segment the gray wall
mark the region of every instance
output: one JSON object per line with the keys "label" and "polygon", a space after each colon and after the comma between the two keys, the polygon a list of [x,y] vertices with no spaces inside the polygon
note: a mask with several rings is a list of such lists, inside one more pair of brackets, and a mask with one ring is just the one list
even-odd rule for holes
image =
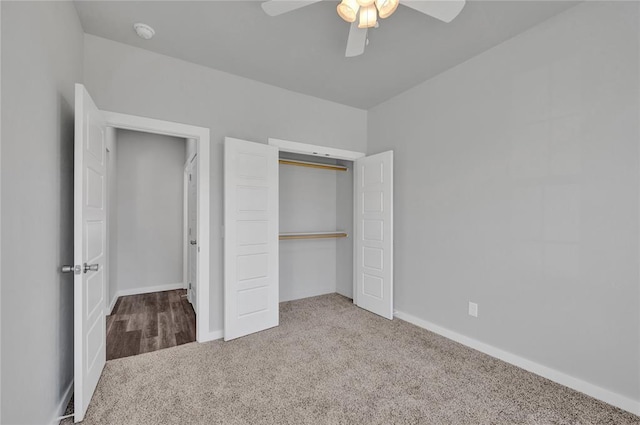
{"label": "gray wall", "polygon": [[212,309],[210,331],[223,329],[222,295],[222,155],[223,137],[228,136],[264,143],[270,137],[359,151],[366,151],[366,111],[345,106],[296,93],[97,37],[85,34],[85,79],[87,88],[100,109],[102,109],[201,126],[211,129],[212,150],[211,201],[211,301]]}
{"label": "gray wall", "polygon": [[185,139],[133,131],[117,130],[117,168],[116,172],[117,192],[116,196],[117,224],[117,275],[112,281],[119,291],[141,293],[153,287],[183,283],[183,187],[186,146]]}
{"label": "gray wall", "polygon": [[[638,281],[639,187],[638,143],[639,83],[638,2],[586,2],[371,110],[368,121],[368,152],[395,150],[395,297],[397,309],[639,401],[640,295]],[[467,302],[479,302],[479,319],[467,316]]]}
{"label": "gray wall", "polygon": [[2,131],[1,186],[2,320],[2,373],[2,415],[0,422],[4,424],[45,424],[61,413],[57,409],[73,377],[73,276],[59,274],[59,265],[73,262],[73,191],[74,83],[82,81],[83,33],[73,5],[67,2],[1,2],[2,14]]}

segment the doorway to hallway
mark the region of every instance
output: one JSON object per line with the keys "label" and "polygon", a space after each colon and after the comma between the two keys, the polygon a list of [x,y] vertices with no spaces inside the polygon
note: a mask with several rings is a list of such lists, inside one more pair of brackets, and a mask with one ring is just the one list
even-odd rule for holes
{"label": "doorway to hallway", "polygon": [[126,296],[120,297],[114,307],[112,314],[107,317],[107,360],[111,360],[141,354],[196,341],[196,319],[195,312],[187,298],[186,289],[166,291]]}

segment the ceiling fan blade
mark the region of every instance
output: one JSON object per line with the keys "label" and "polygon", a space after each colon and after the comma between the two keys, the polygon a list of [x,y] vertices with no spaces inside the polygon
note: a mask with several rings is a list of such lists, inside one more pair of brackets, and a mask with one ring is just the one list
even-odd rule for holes
{"label": "ceiling fan blade", "polygon": [[465,0],[406,0],[401,0],[400,4],[411,8],[445,22],[448,23],[458,16],[465,5]]}
{"label": "ceiling fan blade", "polygon": [[367,37],[368,29],[366,28],[362,29],[358,27],[358,21],[351,24],[348,38],[346,51],[345,56],[348,57],[353,57],[358,56],[363,54],[367,43]]}
{"label": "ceiling fan blade", "polygon": [[273,16],[277,16],[309,5],[320,1],[322,0],[271,0],[262,3],[261,5],[263,9],[268,15]]}

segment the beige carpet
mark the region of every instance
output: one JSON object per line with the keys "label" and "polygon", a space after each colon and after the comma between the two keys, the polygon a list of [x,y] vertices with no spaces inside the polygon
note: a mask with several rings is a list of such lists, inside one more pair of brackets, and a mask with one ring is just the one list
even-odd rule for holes
{"label": "beige carpet", "polygon": [[281,304],[281,323],[279,327],[230,342],[192,343],[160,351],[108,362],[90,406],[84,424],[431,424],[640,424],[640,418],[399,320],[388,321],[353,306],[347,299],[337,295],[329,295]]}

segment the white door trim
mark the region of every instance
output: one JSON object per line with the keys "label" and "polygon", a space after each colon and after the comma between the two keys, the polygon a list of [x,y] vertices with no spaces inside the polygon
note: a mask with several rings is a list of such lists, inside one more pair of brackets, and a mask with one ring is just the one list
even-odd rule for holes
{"label": "white door trim", "polygon": [[191,171],[193,161],[198,153],[196,152],[186,160],[183,169],[183,281],[184,289],[188,289],[188,251],[189,247],[188,222],[188,203],[189,175]]}
{"label": "white door trim", "polygon": [[198,288],[196,326],[196,341],[201,342],[209,341],[212,334],[209,329],[210,315],[210,197],[210,130],[207,128],[178,123],[107,111],[102,111],[108,126],[123,129],[177,137],[195,139],[197,144],[198,178],[198,237],[199,258],[198,265]]}
{"label": "white door trim", "polygon": [[354,161],[365,156],[365,154],[360,152],[346,150],[309,144],[284,140],[273,138],[268,138],[268,145],[277,147],[279,151],[302,154],[321,157],[345,160]]}
{"label": "white door trim", "polygon": [[182,280],[184,289],[188,289],[188,245],[189,243],[188,234],[188,185],[189,165],[185,165],[183,172],[183,280]]}

